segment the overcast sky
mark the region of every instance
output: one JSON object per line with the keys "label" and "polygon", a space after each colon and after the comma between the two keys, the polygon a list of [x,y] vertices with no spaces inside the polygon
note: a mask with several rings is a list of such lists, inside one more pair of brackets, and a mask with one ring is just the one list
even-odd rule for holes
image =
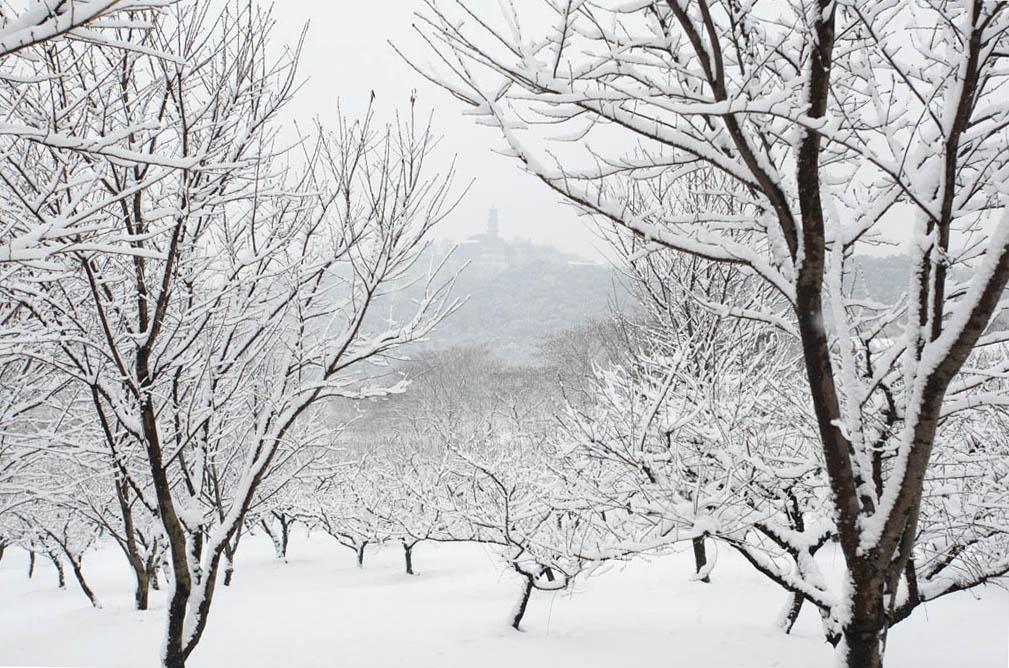
{"label": "overcast sky", "polygon": [[415,11],[423,5],[419,0],[386,0],[360,3],[284,0],[273,5],[277,24],[274,40],[294,45],[305,22],[310,22],[299,71],[306,82],[295,98],[291,113],[304,123],[317,116],[324,125],[336,116],[338,102],[349,115],[361,115],[373,90],[380,112],[391,114],[396,108],[407,108],[411,90],[417,89],[419,106],[427,112],[433,110],[435,132],[444,138],[438,162],[444,164],[456,154],[459,189],[474,178],[470,191],[441,229],[439,236],[458,240],[485,231],[488,211],[493,204],[499,211],[501,235],[507,238],[520,238],[551,245],[595,259],[603,245],[586,219],[580,219],[571,207],[560,203],[558,197],[536,180],[522,172],[518,162],[492,152],[502,144],[495,130],[477,126],[472,119],[461,115],[462,104],[415,73],[387,43],[391,39],[402,51],[428,60],[428,49],[411,28]]}

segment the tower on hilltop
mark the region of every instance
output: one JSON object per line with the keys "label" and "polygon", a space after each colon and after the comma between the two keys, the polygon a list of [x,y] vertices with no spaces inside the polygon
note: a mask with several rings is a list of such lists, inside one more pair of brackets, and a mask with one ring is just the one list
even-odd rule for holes
{"label": "tower on hilltop", "polygon": [[498,213],[496,207],[492,205],[489,211],[487,226],[487,237],[490,239],[497,239],[499,234]]}

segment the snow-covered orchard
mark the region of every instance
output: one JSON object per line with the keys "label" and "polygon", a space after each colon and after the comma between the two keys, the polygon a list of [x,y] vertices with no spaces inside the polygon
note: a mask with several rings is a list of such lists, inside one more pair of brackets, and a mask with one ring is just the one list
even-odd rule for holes
{"label": "snow-covered orchard", "polygon": [[[104,666],[321,665],[655,665],[768,666],[1001,666],[1009,652],[1009,127],[1009,3],[999,1],[507,0],[484,4],[435,0],[414,3],[415,42],[393,42],[403,74],[440,98],[432,115],[405,82],[399,107],[371,94],[359,113],[291,120],[304,43],[279,44],[271,9],[250,0],[23,0],[0,14],[0,664]],[[441,149],[438,110],[464,110],[493,140],[468,152],[501,154],[598,229],[615,276],[608,314],[538,338],[530,362],[505,359],[481,345],[439,345],[439,334],[462,309],[494,309],[489,294],[457,289],[464,276],[517,262],[493,226],[468,242],[491,250],[463,262],[434,236],[468,192],[471,176]],[[892,299],[865,272],[865,258],[888,246],[907,262]],[[538,317],[524,292],[517,312]]]}

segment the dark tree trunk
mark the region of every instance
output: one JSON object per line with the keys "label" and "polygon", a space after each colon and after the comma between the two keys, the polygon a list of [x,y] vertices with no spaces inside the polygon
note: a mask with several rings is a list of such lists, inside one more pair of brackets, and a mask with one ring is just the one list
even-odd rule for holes
{"label": "dark tree trunk", "polygon": [[58,578],[58,585],[60,589],[64,589],[66,585],[63,565],[59,555],[49,550],[48,555],[57,570]]}
{"label": "dark tree trunk", "polygon": [[168,603],[168,623],[163,646],[163,668],[185,668],[186,655],[183,640],[185,618],[191,592],[192,581],[188,576],[188,571],[181,575],[177,570],[173,575],[175,586]]}
{"label": "dark tree trunk", "polygon": [[33,576],[33,573],[35,565],[36,556],[34,551],[29,550],[29,562],[28,577],[30,580]]}
{"label": "dark tree trunk", "polygon": [[[695,561],[695,573],[701,573],[703,569],[707,564],[705,540],[703,536],[697,536],[692,539],[693,552]],[[710,577],[706,575],[699,581],[706,583],[710,583]]]}
{"label": "dark tree trunk", "polygon": [[369,541],[365,541],[360,544],[357,550],[357,564],[358,568],[363,567],[364,559],[365,549]]}
{"label": "dark tree trunk", "polygon": [[851,668],[882,668],[882,654],[880,650],[880,632],[853,636],[846,634],[847,654],[846,667]]}
{"label": "dark tree trunk", "polygon": [[413,575],[415,574],[413,568],[412,557],[412,553],[413,545],[404,542],[403,545],[404,550],[405,566],[405,570],[406,574]]}
{"label": "dark tree trunk", "polygon": [[168,618],[163,650],[163,668],[185,668],[185,655],[183,645],[184,622],[193,584],[188,568],[184,551],[178,550],[178,546],[185,546],[185,538],[180,524],[172,526],[172,530],[177,531],[180,535],[170,539],[173,545],[171,582],[174,586],[170,587],[171,594],[168,604]]}
{"label": "dark tree trunk", "polygon": [[[193,554],[187,554],[187,537],[181,521],[177,515],[171,493],[172,487],[162,457],[162,448],[156,414],[152,398],[146,393],[140,401],[141,424],[160,517],[167,538],[171,568],[170,583],[171,594],[167,606],[167,624],[162,652],[163,668],[185,668],[185,655],[183,645],[184,621],[193,583],[189,569],[189,557],[199,558],[201,543],[199,534],[193,537]],[[150,351],[140,346],[136,352],[136,364],[140,385],[145,388],[150,384],[149,361]]]}
{"label": "dark tree trunk", "polygon": [[234,558],[242,536],[242,531],[244,527],[240,526],[235,535],[234,543],[227,542],[224,546],[225,560],[224,580],[223,582],[224,586],[230,586],[232,581],[234,570]]}
{"label": "dark tree trunk", "polygon": [[517,604],[511,625],[516,630],[521,630],[520,625],[526,611],[533,587],[533,576],[522,573],[516,569],[523,577],[524,582],[522,586],[520,598]]}
{"label": "dark tree trunk", "polygon": [[[178,639],[175,638],[173,633],[169,638],[166,643],[162,668],[185,668],[185,659],[181,644],[181,621],[179,625],[180,630]],[[170,618],[169,622],[170,628],[173,628],[173,620]]]}
{"label": "dark tree trunk", "polygon": [[6,546],[6,541],[0,539],[0,561],[2,561],[4,554]]}
{"label": "dark tree trunk", "polygon": [[[163,646],[163,668],[184,668],[186,661],[198,644],[206,627],[207,618],[213,599],[223,553],[223,544],[217,544],[210,554],[209,565],[198,580],[188,576],[188,569],[182,578],[178,572],[174,572],[175,589],[169,603],[169,623]],[[185,583],[187,588],[180,593],[179,582]],[[193,624],[187,632],[187,621]],[[193,603],[194,594],[199,603]]]}
{"label": "dark tree trunk", "polygon": [[784,633],[789,634],[791,631],[799,615],[805,599],[803,595],[798,593],[791,593],[791,602],[786,614],[782,617],[780,623]]}
{"label": "dark tree trunk", "polygon": [[[137,533],[132,512],[129,489],[117,476],[115,483],[116,494],[123,522],[123,537],[119,542],[134,572],[136,584],[135,593],[135,610],[147,610],[148,606],[149,582],[149,565],[145,563],[138,546]],[[109,443],[114,441],[109,435]]]}
{"label": "dark tree trunk", "polygon": [[[82,572],[80,560],[68,558],[71,564],[72,570],[77,581],[82,591],[88,599],[94,608],[102,608],[95,595],[86,582]],[[139,607],[140,603],[139,598],[137,601],[138,609],[146,609],[146,602],[147,592],[145,587],[143,594],[144,594],[144,608]]]}
{"label": "dark tree trunk", "polygon": [[146,575],[152,589],[156,590],[160,590],[160,582],[159,573],[161,565],[160,560],[157,556],[156,551],[152,551],[151,555],[146,565]]}
{"label": "dark tree trunk", "polygon": [[882,576],[863,564],[851,569],[852,584],[853,590],[851,596],[851,617],[843,629],[843,639],[847,648],[847,668],[882,668],[882,639],[886,628],[882,593],[883,589]]}
{"label": "dark tree trunk", "polygon": [[291,521],[290,519],[281,513],[278,517],[281,527],[280,545],[279,550],[278,557],[286,563],[286,554],[288,546],[289,534],[289,528]]}
{"label": "dark tree trunk", "polygon": [[146,571],[143,569],[133,571],[136,579],[135,598],[135,609],[143,611],[148,609],[149,589],[151,584]]}
{"label": "dark tree trunk", "polygon": [[148,596],[150,584],[150,567],[149,563],[145,563],[141,555],[137,549],[136,541],[124,543],[120,541],[120,546],[123,550],[125,554],[133,572],[135,580],[135,609],[140,610],[147,610],[148,606]]}

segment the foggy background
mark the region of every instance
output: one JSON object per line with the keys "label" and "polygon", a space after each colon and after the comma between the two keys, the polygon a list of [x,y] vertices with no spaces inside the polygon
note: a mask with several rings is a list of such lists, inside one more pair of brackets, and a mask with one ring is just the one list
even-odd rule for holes
{"label": "foggy background", "polygon": [[409,108],[410,90],[417,90],[417,107],[424,118],[434,109],[433,129],[442,140],[431,166],[442,166],[455,154],[458,192],[472,181],[469,191],[452,214],[434,230],[436,237],[459,241],[485,231],[491,206],[498,210],[500,234],[505,240],[527,240],[537,244],[547,244],[590,260],[601,261],[606,245],[595,233],[594,223],[579,218],[574,208],[560,203],[557,196],[521,170],[516,161],[493,152],[503,145],[495,129],[477,126],[450,94],[425,80],[397,54],[388,41],[423,64],[431,52],[413,29],[414,13],[425,5],[419,0],[389,0],[371,3],[335,3],[306,0],[289,0],[274,5],[273,14],[277,22],[276,41],[294,47],[308,22],[299,69],[299,80],[304,82],[288,111],[288,116],[307,127],[316,116],[326,126],[337,116],[340,107],[350,119],[363,116],[373,90],[379,119]]}

